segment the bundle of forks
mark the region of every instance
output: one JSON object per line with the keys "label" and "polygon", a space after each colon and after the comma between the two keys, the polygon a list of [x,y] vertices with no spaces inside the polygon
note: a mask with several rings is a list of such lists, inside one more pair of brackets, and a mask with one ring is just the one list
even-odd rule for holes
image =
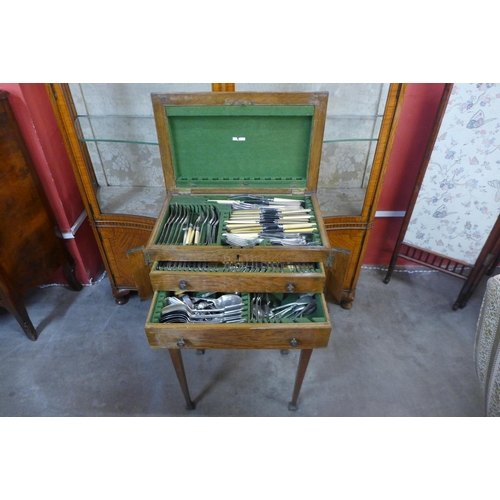
{"label": "bundle of forks", "polygon": [[213,206],[191,205],[185,205],[176,203],[171,206],[170,213],[163,227],[157,242],[157,244],[177,245],[205,245],[212,244],[217,242],[217,235],[220,218],[217,208]]}

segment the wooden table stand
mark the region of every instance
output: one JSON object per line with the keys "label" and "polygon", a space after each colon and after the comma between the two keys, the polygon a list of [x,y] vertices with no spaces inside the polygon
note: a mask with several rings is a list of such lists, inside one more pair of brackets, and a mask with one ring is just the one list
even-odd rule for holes
{"label": "wooden table stand", "polygon": [[[192,401],[190,394],[183,361],[182,354],[180,349],[169,349],[170,356],[183,394],[186,402],[186,410],[194,410],[196,407],[196,403]],[[297,403],[299,395],[313,349],[301,349],[295,380],[292,398],[292,401],[288,403],[288,409],[291,411],[297,411],[298,407]],[[205,350],[197,350],[197,354],[204,354]]]}

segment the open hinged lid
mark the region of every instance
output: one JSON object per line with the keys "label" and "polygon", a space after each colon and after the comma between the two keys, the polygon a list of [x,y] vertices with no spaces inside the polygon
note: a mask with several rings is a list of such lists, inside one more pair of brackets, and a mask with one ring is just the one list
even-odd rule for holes
{"label": "open hinged lid", "polygon": [[300,93],[213,93],[151,94],[166,185],[168,193],[189,192],[195,193],[214,192],[237,194],[252,192],[293,193],[297,192],[316,193],[328,96],[328,92]]}

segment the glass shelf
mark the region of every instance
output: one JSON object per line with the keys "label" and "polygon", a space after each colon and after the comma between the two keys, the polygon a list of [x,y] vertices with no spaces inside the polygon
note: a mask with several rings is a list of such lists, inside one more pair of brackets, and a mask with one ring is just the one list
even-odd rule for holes
{"label": "glass shelf", "polygon": [[331,115],[326,118],[324,137],[324,143],[337,142],[368,141],[377,141],[381,126],[382,120],[382,116],[359,116]]}
{"label": "glass shelf", "polygon": [[154,118],[153,116],[79,116],[77,119],[77,127],[81,132],[80,140],[83,142],[118,142],[134,144],[141,144],[158,146],[158,141]]}
{"label": "glass shelf", "polygon": [[[134,144],[141,144],[158,146],[157,134],[153,116],[118,116],[78,116],[77,121],[77,127],[81,132],[81,142],[120,142]],[[378,116],[328,116],[326,121],[324,143],[337,142],[368,141],[377,141],[381,123],[382,117]]]}

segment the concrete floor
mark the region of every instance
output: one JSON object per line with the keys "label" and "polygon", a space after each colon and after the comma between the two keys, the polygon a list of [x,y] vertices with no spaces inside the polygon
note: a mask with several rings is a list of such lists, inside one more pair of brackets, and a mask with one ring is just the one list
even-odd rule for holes
{"label": "concrete floor", "polygon": [[107,278],[78,292],[59,286],[35,289],[26,296],[27,310],[40,335],[38,342],[29,341],[11,314],[0,308],[0,416],[272,416],[289,417],[312,416],[483,416],[483,401],[474,372],[473,351],[475,329],[487,277],[463,310],[451,311],[462,284],[461,280],[435,272],[395,272],[389,285],[383,284],[384,271],[364,267],[358,284],[357,297],[352,310],[344,310],[336,305],[329,305],[333,330],[328,348],[314,351],[302,388],[297,412],[288,411],[299,352],[291,351],[286,357],[278,351],[207,351],[204,356],[188,350],[183,353],[191,395],[198,405],[195,411],[185,411],[183,398],[167,350],[151,350],[143,330],[150,302],[141,302],[135,293],[124,306],[115,305]]}

